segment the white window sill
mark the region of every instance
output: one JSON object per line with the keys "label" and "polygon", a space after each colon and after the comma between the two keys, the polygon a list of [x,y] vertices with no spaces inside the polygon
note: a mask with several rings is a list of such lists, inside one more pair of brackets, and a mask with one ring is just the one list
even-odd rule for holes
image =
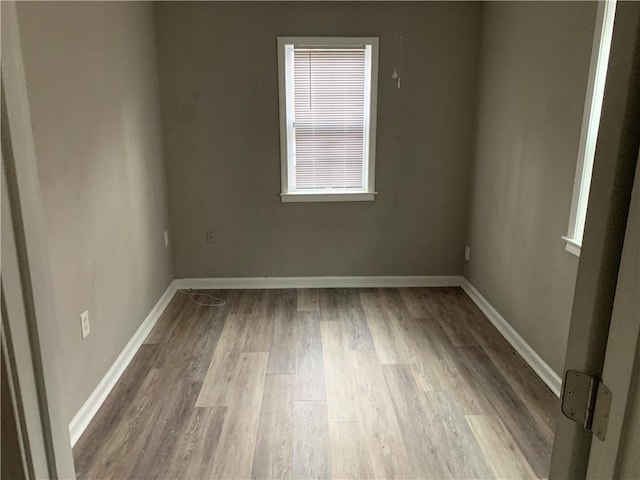
{"label": "white window sill", "polygon": [[352,193],[281,193],[281,202],[342,202],[365,201],[373,201],[377,192],[367,193],[369,192],[356,192]]}
{"label": "white window sill", "polygon": [[573,239],[565,236],[561,238],[566,242],[565,249],[568,252],[574,255],[579,258],[580,257],[581,249],[581,243],[580,243]]}

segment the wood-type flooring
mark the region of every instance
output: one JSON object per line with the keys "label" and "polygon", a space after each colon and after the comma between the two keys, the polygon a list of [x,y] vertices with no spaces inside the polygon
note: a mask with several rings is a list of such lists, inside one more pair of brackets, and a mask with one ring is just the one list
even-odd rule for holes
{"label": "wood-type flooring", "polygon": [[[111,479],[282,479],[521,479],[546,478],[549,467],[557,400],[460,288],[202,290],[226,300],[224,307],[200,307],[182,292],[177,293],[73,450],[78,478]],[[211,300],[204,296],[195,298],[203,303]]]}

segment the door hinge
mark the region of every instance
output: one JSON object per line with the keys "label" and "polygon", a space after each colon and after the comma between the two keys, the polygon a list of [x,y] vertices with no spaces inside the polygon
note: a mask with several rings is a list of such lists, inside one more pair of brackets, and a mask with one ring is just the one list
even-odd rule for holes
{"label": "door hinge", "polygon": [[605,440],[611,404],[611,391],[598,377],[574,370],[567,370],[565,374],[561,399],[561,406],[564,415],[577,423],[582,424],[585,429],[590,431],[601,440]]}

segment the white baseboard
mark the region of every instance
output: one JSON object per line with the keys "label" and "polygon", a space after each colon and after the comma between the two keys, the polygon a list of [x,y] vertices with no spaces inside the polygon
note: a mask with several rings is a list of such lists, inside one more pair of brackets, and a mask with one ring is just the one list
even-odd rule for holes
{"label": "white baseboard", "polygon": [[125,370],[174,295],[177,290],[174,279],[163,294],[134,334],[103,378],[71,421],[69,425],[70,438],[72,447],[74,446],[113,388]]}
{"label": "white baseboard", "polygon": [[439,287],[462,286],[463,276],[368,276],[346,277],[263,277],[231,278],[190,278],[176,279],[175,282],[178,289],[192,288],[197,289],[271,289],[294,288],[364,288],[369,287],[373,288],[392,287]]}
{"label": "white baseboard", "polygon": [[517,332],[507,321],[480,293],[474,286],[465,279],[462,280],[462,288],[467,294],[482,311],[490,321],[532,369],[556,396],[560,397],[562,379],[556,373],[535,351]]}

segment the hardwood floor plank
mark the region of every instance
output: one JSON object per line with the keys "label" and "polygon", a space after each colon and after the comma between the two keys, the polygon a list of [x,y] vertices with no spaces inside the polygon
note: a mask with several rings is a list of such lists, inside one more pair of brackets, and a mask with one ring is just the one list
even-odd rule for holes
{"label": "hardwood floor plank", "polygon": [[163,393],[161,405],[155,418],[162,421],[156,421],[145,438],[141,451],[131,471],[131,478],[167,478],[167,471],[170,467],[174,454],[180,448],[179,441],[188,421],[201,386],[199,382],[190,382],[187,377],[177,377],[169,389]]}
{"label": "hardwood floor plank", "polygon": [[462,292],[461,288],[459,291],[453,290],[449,290],[435,299],[436,304],[439,306],[437,318],[445,330],[454,347],[471,347],[478,346],[477,338],[472,334],[469,315],[467,311],[457,308],[458,303],[461,302],[458,295]]}
{"label": "hardwood floor plank", "polygon": [[253,459],[252,478],[257,479],[265,479],[269,478],[282,479],[292,478],[293,438],[294,424],[293,401],[295,386],[295,375],[291,374],[266,375],[259,423],[257,440]]}
{"label": "hardwood floor plank", "polygon": [[441,467],[449,474],[448,478],[464,479],[471,478],[479,479],[484,478],[493,478],[493,474],[488,469],[478,443],[466,423],[465,418],[453,396],[446,392],[431,392],[425,394],[425,428],[431,435],[439,440],[438,449]]}
{"label": "hardwood floor plank", "polygon": [[430,318],[439,320],[452,344],[457,347],[476,346],[478,345],[477,341],[467,327],[466,322],[461,322],[459,318],[461,312],[454,308],[459,300],[459,292],[463,291],[458,288],[440,288],[436,289],[426,288],[416,288],[414,289],[399,289],[401,297],[414,318]]}
{"label": "hardwood floor plank", "polygon": [[232,313],[248,315],[256,313],[260,310],[260,305],[262,294],[261,290],[255,289],[251,289],[239,291],[239,297],[235,303],[234,301],[234,307]]}
{"label": "hardwood floor plank", "polygon": [[529,480],[537,478],[508,431],[502,423],[499,417],[485,416],[467,416],[467,420],[487,460],[490,467],[497,479]]}
{"label": "hardwood floor plank", "polygon": [[85,478],[93,462],[101,453],[105,438],[111,438],[118,426],[125,417],[130,405],[134,400],[154,364],[158,346],[154,344],[143,344],[138,351],[114,388],[104,402],[87,428],[74,447],[76,476],[81,479]]}
{"label": "hardwood floor plank", "polygon": [[425,411],[425,403],[412,375],[410,367],[406,365],[383,365],[382,369],[388,387],[399,426],[413,472],[420,478],[450,478],[447,471],[440,464],[438,444],[442,441],[426,429],[429,420]]}
{"label": "hardwood floor plank", "polygon": [[360,294],[361,300],[370,332],[374,342],[376,351],[380,362],[386,364],[409,363],[411,357],[407,338],[402,334],[402,330],[399,326],[397,320],[394,316],[390,315],[388,311],[382,307],[380,297],[378,293],[371,293],[365,292]]}
{"label": "hardwood floor plank", "polygon": [[234,376],[233,372],[238,362],[250,323],[250,315],[230,314],[227,317],[210,365],[205,377],[201,391],[195,406],[203,407],[229,406],[229,400],[228,393]]}
{"label": "hardwood floor plank", "polygon": [[422,391],[447,391],[455,381],[455,377],[449,356],[444,354],[438,342],[438,332],[432,332],[432,326],[438,322],[433,318],[411,319],[411,327],[408,331],[411,352],[410,365],[417,383]]}
{"label": "hardwood floor plank", "polygon": [[374,478],[374,473],[363,432],[361,426],[358,422],[329,422],[331,461],[331,466],[334,479],[369,479]]}
{"label": "hardwood floor plank", "polygon": [[320,316],[315,313],[298,312],[296,316],[296,379],[295,400],[311,400],[326,401],[325,378],[323,360],[322,344],[320,328]]}
{"label": "hardwood floor plank", "polygon": [[294,412],[293,468],[293,479],[328,479],[332,477],[329,453],[329,437],[326,402],[322,401],[295,401],[293,406]]}
{"label": "hardwood floor plank", "polygon": [[132,470],[142,451],[146,440],[158,420],[158,414],[162,406],[161,400],[165,393],[173,388],[180,376],[180,371],[174,370],[151,369],[142,384],[118,425],[106,441],[89,469],[85,478],[103,479],[108,478],[130,478]]}
{"label": "hardwood floor plank", "polygon": [[402,434],[413,469],[418,478],[446,478],[467,479],[492,478],[481,451],[464,418],[451,396],[436,392],[425,394],[419,391],[408,366],[400,365],[386,365],[382,367]]}
{"label": "hardwood floor plank", "polygon": [[325,289],[319,289],[318,294],[320,311],[322,316],[322,320],[329,321],[333,321],[342,320],[342,310],[347,304],[347,289],[339,289],[327,288]]}
{"label": "hardwood floor plank", "polygon": [[187,316],[191,307],[188,303],[188,298],[179,292],[176,292],[147,337],[144,342],[146,344],[156,344],[165,341],[170,330],[176,328],[181,318]]}
{"label": "hardwood floor plank", "polygon": [[345,326],[345,330],[349,343],[349,348],[353,350],[373,350],[375,347],[360,298],[361,291],[365,291],[371,293],[377,291],[374,289],[321,289],[319,295],[322,320],[329,321],[342,321]]}
{"label": "hardwood floor plank", "polygon": [[540,424],[544,424],[549,435],[553,434],[558,403],[558,399],[544,383],[533,377],[533,371],[508,342],[494,327],[469,297],[462,291],[459,297],[459,302],[455,304],[456,308],[465,310],[469,314],[464,318],[468,318],[467,325],[483,350],[503,375],[512,388],[527,405],[528,409]]}
{"label": "hardwood floor plank", "polygon": [[229,404],[220,436],[211,470],[210,478],[231,479],[246,479],[251,477],[254,453],[256,444],[268,353],[241,353],[238,358],[236,369],[231,382],[228,386]]}
{"label": "hardwood floor plank", "polygon": [[269,313],[265,313],[249,315],[248,324],[248,329],[251,333],[246,336],[241,351],[244,352],[269,352],[273,341],[275,317],[275,312]]}
{"label": "hardwood floor plank", "polygon": [[408,310],[413,317],[417,319],[428,318],[433,318],[434,314],[423,298],[424,294],[425,288],[399,288],[398,290]]}
{"label": "hardwood floor plank", "polygon": [[350,366],[349,346],[346,337],[344,324],[340,321],[320,321],[323,352],[325,380],[329,422],[353,422],[358,420],[352,375],[352,370]]}
{"label": "hardwood floor plank", "polygon": [[227,313],[232,314],[257,315],[263,315],[272,313],[275,306],[275,302],[278,296],[278,290],[268,289],[249,289],[247,290],[228,290],[229,294],[229,300],[227,308]]}
{"label": "hardwood floor plank", "polygon": [[[246,315],[246,310],[243,310],[244,300],[244,290],[228,289],[217,290],[217,294],[213,295],[224,300],[225,302],[225,315],[234,314],[240,314],[244,311]],[[210,290],[206,292],[211,294]]]}
{"label": "hardwood floor plank", "polygon": [[[452,347],[440,325],[436,325],[440,331],[433,331],[433,326],[438,323],[436,319],[428,315],[417,317],[411,314],[400,291],[396,299],[387,298],[384,302],[388,304],[392,302],[399,306],[395,307],[391,306],[396,312],[394,318],[397,325],[396,330],[403,339],[401,346],[404,350],[404,364],[410,364],[417,382],[423,391],[435,391],[448,390],[454,370],[447,351]],[[421,289],[412,289],[412,295],[416,296]]]}
{"label": "hardwood floor plank", "polygon": [[376,353],[372,351],[350,351],[351,364],[353,371],[355,394],[358,401],[358,410],[359,421],[362,427],[375,478],[413,478],[414,476],[409,460],[395,413],[393,405]]}
{"label": "hardwood floor plank", "polygon": [[499,416],[510,433],[531,467],[538,477],[544,477],[548,475],[553,437],[544,425],[539,424],[531,414],[523,400],[515,393],[508,383],[482,350],[478,348],[459,348],[458,352],[460,363],[460,371],[470,389],[475,390],[483,403],[490,405],[491,409],[485,408],[486,414]]}
{"label": "hardwood floor plank", "polygon": [[319,299],[319,294],[317,289],[310,288],[308,289],[297,289],[297,310],[304,312],[316,312],[320,310]]}
{"label": "hardwood floor plank", "polygon": [[192,411],[187,425],[178,441],[179,447],[171,460],[164,477],[168,479],[204,479],[209,478],[213,464],[214,454],[217,448],[227,408],[223,407],[204,408],[196,407]]}
{"label": "hardwood floor plank", "polygon": [[194,334],[197,337],[190,347],[191,351],[184,351],[189,359],[186,369],[190,380],[196,382],[203,382],[210,365],[211,361],[224,327],[225,321],[222,309],[215,307],[202,307],[205,311],[201,313],[200,320],[200,324]]}
{"label": "hardwood floor plank", "polygon": [[225,323],[223,307],[206,307],[193,304],[189,304],[186,315],[178,318],[175,327],[166,333],[164,341],[160,342],[155,368],[180,368],[186,371],[191,381],[203,381],[205,375]]}
{"label": "hardwood floor plank", "polygon": [[292,314],[276,310],[273,332],[272,343],[270,349],[269,362],[267,370],[267,374],[283,374],[296,373],[296,324]]}
{"label": "hardwood floor plank", "polygon": [[269,289],[259,289],[259,294],[254,306],[254,315],[265,315],[270,317],[273,316],[275,308],[280,292],[279,290]]}
{"label": "hardwood floor plank", "polygon": [[410,312],[405,303],[398,289],[384,288],[386,289],[379,289],[379,304],[388,317],[392,322],[396,335],[403,341],[403,346],[406,350],[405,355],[409,362],[418,354],[422,346],[417,344],[418,338],[414,335],[424,332],[425,322],[430,318],[422,319],[415,319]]}
{"label": "hardwood floor plank", "polygon": [[396,317],[403,318],[407,316],[411,316],[411,313],[407,307],[398,288],[379,288],[378,293],[381,306],[391,313]]}
{"label": "hardwood floor plank", "polygon": [[267,374],[283,374],[296,373],[296,323],[294,315],[294,311],[296,307],[297,298],[295,290],[279,290],[275,300],[274,321],[273,328],[272,343],[270,348],[269,361],[267,369]]}
{"label": "hardwood floor plank", "polygon": [[[402,339],[401,347],[404,352],[402,364],[410,364],[415,378],[422,391],[444,391],[457,388],[459,381],[456,377],[455,354],[453,346],[441,326],[435,318],[428,317],[418,318],[413,317],[407,309],[401,316],[393,316],[393,322],[399,325],[394,329]],[[393,360],[384,354],[380,363],[400,363],[398,362],[385,362],[385,360]]]}
{"label": "hardwood floor plank", "polygon": [[[434,388],[433,391],[449,391],[454,395],[466,415],[474,415],[490,414],[494,412],[493,407],[486,397],[479,394],[478,388],[482,388],[478,384],[469,381],[469,375],[462,375],[466,368],[459,354],[460,349],[453,346],[451,341],[438,319],[427,319],[425,323],[428,331],[430,348],[422,353],[421,357],[426,360],[418,364],[428,373],[434,373],[433,378],[440,388]],[[427,357],[427,353],[433,353],[432,358]],[[427,363],[433,360],[433,364]]]}
{"label": "hardwood floor plank", "polygon": [[162,340],[158,344],[158,352],[154,368],[185,368],[190,359],[190,346],[194,342],[196,330],[199,323],[199,317],[198,306],[190,304],[185,306],[185,315],[177,317],[173,325],[167,328]]}
{"label": "hardwood floor plank", "polygon": [[363,308],[353,308],[345,309],[342,316],[349,342],[349,348],[352,350],[374,350],[375,346],[366,318]]}

